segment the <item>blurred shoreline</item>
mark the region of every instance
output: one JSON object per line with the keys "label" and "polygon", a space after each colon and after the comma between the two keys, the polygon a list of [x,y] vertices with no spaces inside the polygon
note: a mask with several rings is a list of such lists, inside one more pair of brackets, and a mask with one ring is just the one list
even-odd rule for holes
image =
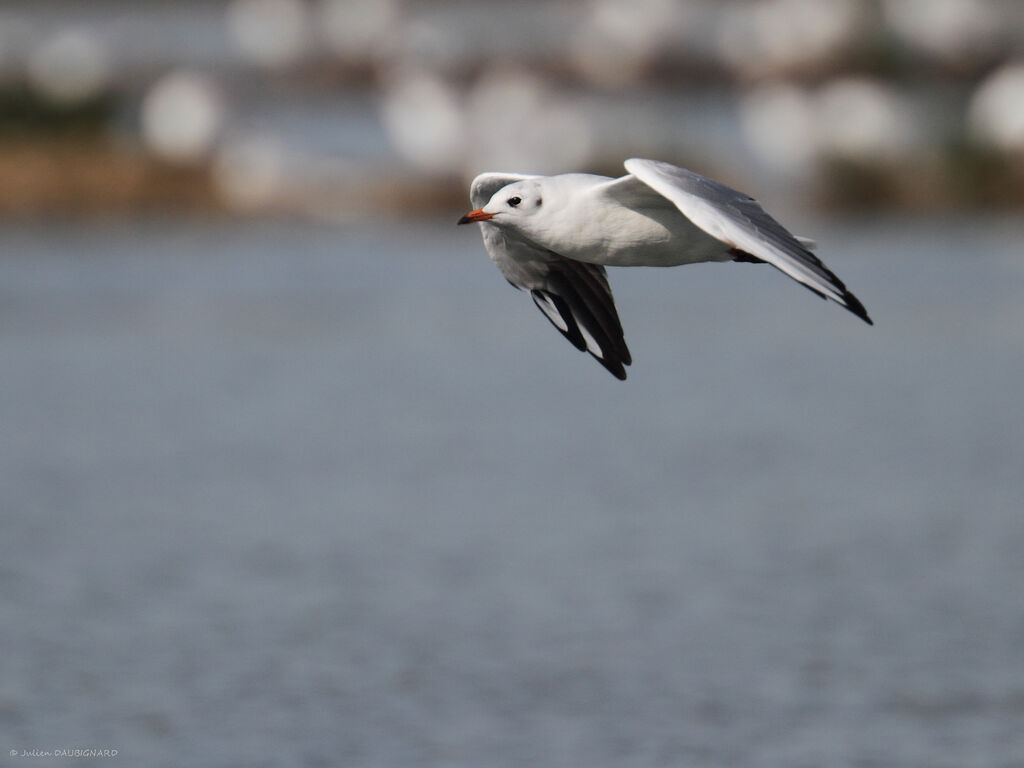
{"label": "blurred shoreline", "polygon": [[[158,212],[236,217],[277,215],[343,219],[401,209],[404,215],[428,217],[461,209],[467,202],[467,185],[461,177],[424,175],[412,169],[390,169],[385,175],[372,164],[324,175],[319,181],[296,174],[287,189],[283,184],[273,199],[254,206],[232,206],[218,186],[215,170],[206,164],[182,165],[159,160],[139,146],[105,139],[89,140],[46,138],[4,142],[0,149],[0,174],[7,182],[0,190],[0,216],[7,218],[39,218],[50,216],[136,215]],[[973,155],[903,173],[838,162],[825,171],[800,203],[822,212],[847,212],[896,209],[914,213],[940,213],[958,210],[1018,211],[1024,203],[1024,174],[993,156]],[[579,169],[615,175],[625,173],[610,161],[597,168]],[[770,188],[775,196],[785,196],[787,189]]]}
{"label": "blurred shoreline", "polygon": [[[326,175],[318,181],[296,174],[288,188],[281,186],[274,199],[255,206],[232,206],[218,186],[214,170],[206,165],[183,165],[161,161],[141,148],[103,139],[79,140],[45,138],[4,143],[0,148],[0,174],[7,182],[0,190],[0,216],[7,218],[32,218],[49,216],[138,215],[157,211],[235,217],[273,214],[343,219],[401,209],[404,215],[427,216],[459,210],[467,203],[467,187],[463,178],[421,174],[412,169],[391,169],[383,176],[380,169],[369,165]],[[993,157],[979,155],[948,161],[942,166],[919,167],[907,173],[834,162],[800,203],[822,212],[898,210],[915,213],[940,213],[958,210],[1018,211],[1024,203],[1024,174]],[[599,167],[580,170],[620,175],[623,171],[610,162]],[[787,189],[770,187],[775,196],[785,196]]]}
{"label": "blurred shoreline", "polygon": [[210,182],[208,173],[201,167],[182,167],[159,162],[138,147],[126,147],[104,139],[87,140],[51,139],[4,142],[0,150],[0,175],[7,181],[0,190],[0,214],[8,217],[81,216],[142,213],[158,210],[172,210],[183,213],[222,213],[224,208]]}

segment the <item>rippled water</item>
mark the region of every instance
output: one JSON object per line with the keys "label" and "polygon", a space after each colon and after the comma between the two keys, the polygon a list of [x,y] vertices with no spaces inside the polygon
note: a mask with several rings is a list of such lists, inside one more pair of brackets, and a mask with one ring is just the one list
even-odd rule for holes
{"label": "rippled water", "polygon": [[864,301],[878,324],[871,329],[763,266],[702,265],[673,270],[617,270],[611,276],[635,362],[624,384],[568,345],[486,260],[477,234],[447,222],[334,228],[276,223],[236,225],[185,220],[5,228],[0,249],[0,474],[4,530],[0,540],[0,731],[3,750],[115,748],[123,765],[564,766],[1012,766],[1024,763],[1024,408],[1023,225],[1009,220],[863,221],[803,226],[822,243],[824,258]]}

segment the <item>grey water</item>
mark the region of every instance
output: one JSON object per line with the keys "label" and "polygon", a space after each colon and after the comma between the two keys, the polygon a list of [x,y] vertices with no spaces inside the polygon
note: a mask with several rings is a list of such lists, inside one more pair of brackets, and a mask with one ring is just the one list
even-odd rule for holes
{"label": "grey water", "polygon": [[76,765],[221,766],[1021,766],[1024,760],[1024,224],[1009,218],[811,220],[800,227],[875,317],[873,329],[762,265],[699,265],[671,270],[612,270],[611,279],[635,363],[623,384],[569,346],[487,260],[477,232],[453,226],[453,220],[334,225],[180,220],[4,225],[0,251],[0,756],[11,765],[68,762],[21,756],[25,750],[117,749],[117,758],[75,758]]}

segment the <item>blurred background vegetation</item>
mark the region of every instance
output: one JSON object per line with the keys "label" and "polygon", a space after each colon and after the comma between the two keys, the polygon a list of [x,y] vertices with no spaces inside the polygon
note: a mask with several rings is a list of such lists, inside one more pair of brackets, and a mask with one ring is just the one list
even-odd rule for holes
{"label": "blurred background vegetation", "polygon": [[1019,206],[1024,197],[1024,17],[1018,0],[530,0],[512,3],[457,0],[27,0],[0,4],[0,214],[10,217],[179,210],[242,216],[267,213],[346,217],[398,208],[426,214],[462,207],[466,181],[481,170],[620,172],[623,157],[637,155],[672,160],[750,189],[790,190],[799,205],[837,208],[884,206],[918,210]]}

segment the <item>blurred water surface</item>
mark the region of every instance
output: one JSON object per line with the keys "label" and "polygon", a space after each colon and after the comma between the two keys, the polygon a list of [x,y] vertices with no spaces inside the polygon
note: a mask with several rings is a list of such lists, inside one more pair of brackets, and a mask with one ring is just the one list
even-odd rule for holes
{"label": "blurred water surface", "polygon": [[1024,477],[1024,408],[1024,270],[1019,219],[819,221],[800,228],[820,241],[823,257],[864,301],[878,325],[871,329],[766,267],[706,264],[668,271],[616,270],[611,277],[635,363],[625,384],[570,347],[488,262],[477,233],[441,222],[322,225],[202,222],[171,217],[143,222],[4,226],[0,283],[0,485],[3,489],[0,585],[4,661],[0,685],[0,749],[117,748],[123,764],[166,765],[1014,766],[1024,760]]}

